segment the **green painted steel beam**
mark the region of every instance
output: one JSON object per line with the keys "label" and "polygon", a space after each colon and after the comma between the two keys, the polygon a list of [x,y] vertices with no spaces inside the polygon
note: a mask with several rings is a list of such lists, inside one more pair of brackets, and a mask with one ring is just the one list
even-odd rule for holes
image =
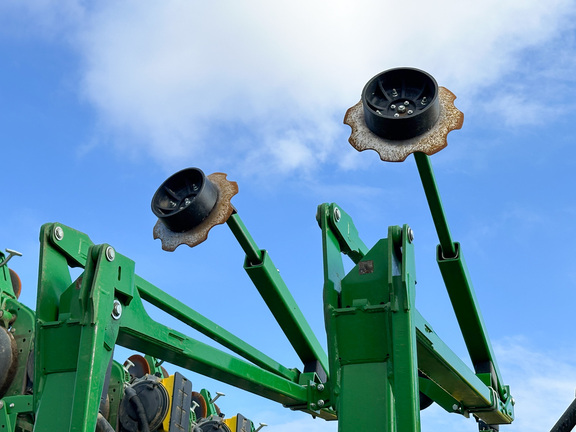
{"label": "green painted steel beam", "polygon": [[142,299],[148,302],[174,317],[239,355],[257,365],[271,372],[293,381],[297,381],[299,373],[293,369],[289,369],[265,355],[236,336],[214,323],[183,303],[167,294],[141,277],[136,276],[136,285]]}
{"label": "green painted steel beam", "polygon": [[[51,300],[41,308],[41,316],[38,320],[38,343],[36,353],[35,403],[39,428],[50,430],[85,430],[76,425],[93,429],[89,416],[98,406],[106,369],[109,363],[109,358],[116,343],[162,359],[322,418],[335,419],[334,413],[314,404],[320,397],[310,386],[316,382],[300,383],[303,375],[294,370],[287,370],[244,343],[234,347],[235,337],[220,329],[214,324],[201,318],[193,311],[134,274],[134,263],[107,245],[92,245],[88,237],[60,224],[48,224],[43,227],[40,265],[39,304],[45,296]],[[144,308],[140,293],[153,304],[171,313],[188,324],[194,325],[262,366],[252,364],[181,334],[151,320]],[[74,283],[70,280],[69,265],[86,266],[81,278]],[[74,404],[54,405],[61,393],[74,395]],[[118,308],[120,316],[112,317]]]}
{"label": "green painted steel beam", "polygon": [[[298,372],[282,365],[265,355],[234,335],[203,316],[185,304],[169,296],[151,283],[136,275],[136,284],[143,299],[171,315],[250,361],[268,370],[291,380],[297,380]],[[43,279],[42,290],[44,293],[56,274],[61,286],[67,286],[71,283],[67,266],[85,267],[89,247],[94,245],[87,235],[61,224],[45,224],[42,235],[46,259],[41,262],[47,262],[41,270],[45,274],[51,276]],[[50,296],[57,297],[62,290],[58,290]],[[55,319],[51,311],[51,320]],[[48,304],[54,304],[55,300]],[[60,262],[58,266],[55,261]]]}
{"label": "green painted steel beam", "polygon": [[442,275],[455,313],[474,367],[477,373],[491,374],[493,379],[493,385],[498,391],[501,397],[506,398],[506,388],[503,384],[497,363],[486,330],[468,271],[459,244],[453,241],[443,207],[429,156],[420,152],[415,152],[414,156],[440,243],[437,252],[437,261]]}
{"label": "green painted steel beam", "polygon": [[444,389],[465,406],[486,408],[492,406],[492,396],[490,390],[470,369],[437,335],[430,324],[417,311],[415,318],[417,332],[419,369],[426,375],[435,381]]}
{"label": "green painted steel beam", "polygon": [[489,373],[495,376],[493,386],[498,390],[502,397],[508,397],[504,393],[504,388],[502,379],[480,310],[459,242],[455,243],[456,249],[456,256],[452,258],[444,258],[439,247],[437,251],[437,261],[443,278],[468,350],[477,373]]}
{"label": "green painted steel beam", "polygon": [[265,250],[261,250],[262,262],[258,264],[251,264],[247,258],[243,267],[258,290],[263,299],[290,342],[297,354],[304,364],[304,372],[315,371],[323,381],[328,380],[328,363],[326,354],[280,275],[278,270]]}
{"label": "green painted steel beam", "polygon": [[328,376],[328,362],[327,357],[323,349],[267,252],[259,249],[238,214],[234,212],[227,222],[231,230],[246,254],[244,268],[299,357],[303,361],[306,371],[316,371],[324,381]]}
{"label": "green painted steel beam", "polygon": [[226,222],[245,253],[247,258],[250,262],[257,263],[261,262],[262,258],[260,249],[257,245],[236,211],[235,210]]}
{"label": "green painted steel beam", "polygon": [[19,431],[27,431],[32,430],[33,407],[33,395],[15,395],[0,399],[0,430],[8,432]]}
{"label": "green painted steel beam", "polygon": [[[39,318],[37,322],[36,335],[34,393],[36,413],[35,426],[38,430],[93,430],[96,426],[96,419],[107,369],[111,360],[119,323],[111,318],[115,293],[131,292],[134,262],[120,255],[111,261],[109,245],[98,245],[88,248],[86,266],[82,279],[66,288],[60,287],[62,293],[53,307],[57,309],[56,313],[47,313],[48,318],[55,315],[55,320],[49,322]],[[50,274],[43,274],[38,293],[49,292],[44,289]],[[40,267],[49,266],[51,260],[45,254]],[[62,398],[69,398],[63,403]],[[58,269],[51,268],[52,273]],[[42,301],[41,295],[37,301]]]}
{"label": "green painted steel beam", "polygon": [[335,235],[338,241],[340,251],[350,257],[350,258],[356,265],[368,252],[368,248],[361,239],[351,217],[340,207],[337,204],[333,203],[328,206],[328,215],[332,231]]}
{"label": "green painted steel beam", "polygon": [[[501,400],[496,393],[475,374],[469,368],[436,334],[429,323],[416,310],[415,319],[417,334],[418,366],[419,370],[432,380],[451,397],[458,401],[457,406],[442,406],[449,411],[462,414],[473,413],[483,420],[488,424],[506,424],[511,423],[514,417],[510,394],[505,400]],[[445,397],[436,402],[446,401]]]}
{"label": "green painted steel beam", "polygon": [[421,152],[415,152],[414,156],[430,210],[436,229],[444,256],[449,257],[454,257],[456,253],[454,245],[439,193],[429,156]]}
{"label": "green painted steel beam", "polygon": [[[413,319],[415,274],[412,245],[408,235],[404,235],[410,228],[389,227],[387,238],[381,240],[360,259],[355,267],[341,280],[340,307],[331,310],[335,325],[333,330],[336,334],[334,351],[338,358],[337,371],[332,371],[332,375],[340,375],[337,406],[340,431],[344,432],[353,429],[367,430],[377,424],[377,429],[384,432],[409,431],[420,431],[416,339],[416,333]],[[362,417],[357,414],[363,411],[369,412],[370,416]]]}
{"label": "green painted steel beam", "polygon": [[120,322],[120,330],[117,343],[122,346],[160,358],[168,362],[229,384],[286,405],[301,404],[307,404],[307,389],[295,382],[290,381],[273,373],[182,334],[152,320],[146,312],[140,300],[136,296],[131,303],[125,307]]}

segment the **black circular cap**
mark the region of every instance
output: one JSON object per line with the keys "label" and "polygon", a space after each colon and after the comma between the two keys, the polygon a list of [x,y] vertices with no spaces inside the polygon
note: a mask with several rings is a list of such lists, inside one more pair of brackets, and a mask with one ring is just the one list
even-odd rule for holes
{"label": "black circular cap", "polygon": [[434,78],[424,71],[413,68],[396,68],[382,72],[371,79],[364,88],[362,94],[362,100],[366,125],[372,132],[381,137],[392,140],[403,140],[415,137],[424,133],[431,129],[439,119],[440,107],[438,93],[438,86]]}
{"label": "black circular cap", "polygon": [[151,203],[152,211],[167,228],[174,232],[182,232],[192,229],[200,224],[211,212],[215,206],[218,198],[218,189],[204,174],[199,168],[187,168],[169,177],[159,188],[154,195]]}
{"label": "black circular cap", "polygon": [[123,431],[130,432],[137,432],[143,430],[142,419],[138,412],[138,403],[133,400],[136,396],[143,409],[143,413],[148,424],[148,430],[155,431],[161,426],[169,410],[170,404],[170,398],[166,389],[163,385],[158,382],[144,378],[131,386],[135,395],[131,396],[128,394],[122,399],[119,410],[119,419]]}

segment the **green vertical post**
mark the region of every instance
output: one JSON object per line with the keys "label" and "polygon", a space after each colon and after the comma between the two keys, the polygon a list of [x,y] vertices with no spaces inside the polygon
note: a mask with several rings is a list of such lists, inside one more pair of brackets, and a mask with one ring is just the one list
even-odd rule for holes
{"label": "green vertical post", "polygon": [[[86,267],[82,279],[68,286],[57,287],[48,282],[53,271],[64,273],[68,271],[67,262],[52,261],[58,254],[53,248],[49,236],[50,229],[46,227],[43,231],[44,253],[41,260],[41,270],[38,301],[43,300],[42,293],[59,294],[51,305],[44,305],[43,315],[38,315],[35,380],[36,415],[35,430],[82,431],[95,430],[107,368],[111,360],[119,328],[119,317],[112,317],[117,303],[121,316],[121,303],[116,301],[115,296],[121,296],[124,302],[128,302],[134,283],[133,277],[134,263],[125,257],[115,255],[114,250],[106,245],[93,246],[88,249]],[[47,263],[58,264],[55,268],[48,268]]]}
{"label": "green vertical post", "polygon": [[[356,231],[347,215],[336,205],[322,204],[318,211],[318,220],[323,233],[325,318],[327,332],[333,391],[332,405],[337,411],[340,432],[348,432],[352,430],[376,430],[380,432],[419,432],[420,427],[414,296],[415,275],[413,249],[409,227],[389,227],[388,238],[379,241],[372,249],[365,251],[363,245],[356,237]],[[345,276],[341,259],[343,251],[357,251],[349,255],[357,265]],[[346,229],[342,233],[338,223],[345,219]]]}

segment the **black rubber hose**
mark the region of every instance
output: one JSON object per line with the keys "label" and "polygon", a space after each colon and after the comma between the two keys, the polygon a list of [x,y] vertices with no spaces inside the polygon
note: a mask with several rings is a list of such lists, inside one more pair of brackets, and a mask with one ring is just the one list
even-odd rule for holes
{"label": "black rubber hose", "polygon": [[148,420],[146,415],[145,410],[140,399],[135,390],[131,387],[126,387],[125,392],[128,397],[130,402],[134,405],[139,419],[139,423],[141,424],[141,432],[150,432],[149,427]]}
{"label": "black rubber hose", "polygon": [[106,419],[101,413],[98,413],[97,422],[95,432],[115,432],[115,431],[108,421]]}
{"label": "black rubber hose", "polygon": [[569,406],[551,430],[551,432],[567,432],[572,431],[576,424],[576,398]]}

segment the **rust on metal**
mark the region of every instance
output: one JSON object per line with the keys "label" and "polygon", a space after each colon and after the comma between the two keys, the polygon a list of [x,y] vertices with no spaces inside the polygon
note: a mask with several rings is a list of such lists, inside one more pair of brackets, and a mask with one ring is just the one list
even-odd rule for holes
{"label": "rust on metal", "polygon": [[450,131],[462,128],[464,116],[454,105],[455,95],[444,87],[439,87],[440,113],[438,120],[431,130],[420,135],[406,140],[391,140],[383,138],[370,131],[365,122],[362,101],[348,109],[344,118],[344,123],[350,126],[352,130],[349,142],[356,150],[361,151],[370,149],[375,150],[383,161],[402,162],[411,154],[415,152],[422,152],[428,155],[436,153],[447,146],[447,136]]}
{"label": "rust on metal", "polygon": [[158,221],[154,227],[153,234],[155,239],[160,239],[162,243],[162,249],[166,251],[173,251],[183,243],[193,248],[207,239],[209,231],[216,225],[225,223],[231,215],[234,209],[231,203],[231,198],[238,193],[238,186],[236,182],[227,181],[225,173],[213,173],[206,177],[215,185],[218,190],[218,199],[214,208],[208,216],[197,226],[190,230],[180,233],[173,232],[166,227],[162,222]]}

